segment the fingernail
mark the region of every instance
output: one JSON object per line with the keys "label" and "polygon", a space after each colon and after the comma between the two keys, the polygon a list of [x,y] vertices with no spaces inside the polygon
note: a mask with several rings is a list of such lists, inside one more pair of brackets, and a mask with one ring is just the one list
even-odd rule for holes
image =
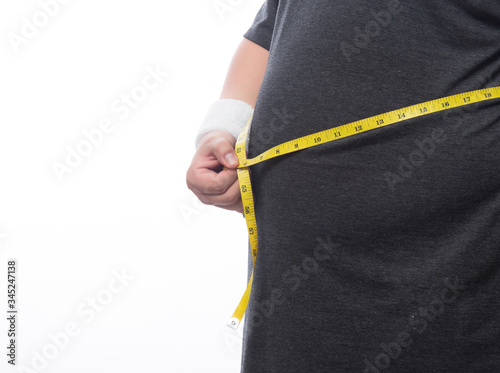
{"label": "fingernail", "polygon": [[228,163],[228,165],[234,165],[238,163],[238,160],[235,154],[231,153],[229,153],[225,155],[225,158]]}

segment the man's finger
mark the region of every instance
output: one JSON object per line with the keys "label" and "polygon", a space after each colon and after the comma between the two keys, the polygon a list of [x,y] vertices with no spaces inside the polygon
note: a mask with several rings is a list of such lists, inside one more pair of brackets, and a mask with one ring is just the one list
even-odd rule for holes
{"label": "man's finger", "polygon": [[218,207],[225,208],[231,207],[232,210],[236,205],[241,204],[241,199],[240,190],[238,182],[235,182],[229,187],[225,193],[216,195],[212,194],[201,194],[197,195],[201,202],[209,205],[213,205]]}
{"label": "man's finger", "polygon": [[227,190],[236,182],[237,184],[237,171],[233,169],[228,169],[218,172],[208,169],[197,169],[191,177],[189,177],[190,185],[190,189],[195,190],[200,193],[206,195],[221,195],[227,192]]}

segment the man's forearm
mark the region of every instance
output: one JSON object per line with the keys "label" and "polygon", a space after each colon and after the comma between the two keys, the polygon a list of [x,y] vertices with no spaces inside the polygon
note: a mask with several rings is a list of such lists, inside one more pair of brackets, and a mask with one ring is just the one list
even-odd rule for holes
{"label": "man's forearm", "polygon": [[237,49],[230,64],[220,97],[222,99],[236,99],[246,102],[254,108],[257,98],[263,79],[266,70],[269,52],[264,48],[245,38],[244,38]]}
{"label": "man's forearm", "polygon": [[253,112],[266,69],[269,52],[264,48],[244,38],[235,52],[229,67],[219,100],[212,104],[199,128],[195,143],[196,149],[205,135],[216,130],[221,130],[226,131],[236,138]]}

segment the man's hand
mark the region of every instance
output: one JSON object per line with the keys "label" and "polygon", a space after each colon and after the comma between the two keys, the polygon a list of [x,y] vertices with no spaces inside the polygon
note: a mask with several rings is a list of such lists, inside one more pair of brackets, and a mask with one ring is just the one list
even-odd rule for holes
{"label": "man's hand", "polygon": [[[188,187],[203,203],[233,211],[242,212],[242,205],[236,168],[239,162],[234,149],[236,141],[232,135],[225,131],[213,131],[204,135],[200,140],[197,152],[195,154],[186,175],[186,182]],[[225,165],[226,169],[222,169]]]}
{"label": "man's hand", "polygon": [[[239,164],[238,159],[234,151],[235,139],[229,132],[218,130],[209,132],[201,138],[198,147],[186,176],[187,186],[203,203],[234,211],[242,212],[242,205],[236,168]],[[267,66],[269,51],[257,44],[243,37],[241,42],[232,59],[221,94],[219,99],[231,99],[244,101],[254,108]],[[223,170],[224,165],[227,169]]]}

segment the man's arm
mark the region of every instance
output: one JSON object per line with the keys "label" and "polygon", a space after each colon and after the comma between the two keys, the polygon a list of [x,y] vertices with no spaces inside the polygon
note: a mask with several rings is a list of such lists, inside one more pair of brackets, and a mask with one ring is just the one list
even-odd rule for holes
{"label": "man's arm", "polygon": [[220,97],[222,99],[227,98],[238,99],[246,102],[254,108],[257,98],[266,69],[269,51],[249,40],[244,38],[237,49],[234,55],[229,68]]}
{"label": "man's arm", "polygon": [[[210,131],[201,137],[198,148],[187,171],[186,178],[187,186],[203,203],[235,211],[242,212],[242,206],[237,177],[237,173],[235,169],[238,165],[238,160],[234,148],[236,139],[225,130]],[[266,69],[269,52],[264,48],[244,38],[237,49],[230,64],[220,97],[222,99],[232,99],[244,101],[254,107]],[[222,170],[224,165],[227,170]]]}

